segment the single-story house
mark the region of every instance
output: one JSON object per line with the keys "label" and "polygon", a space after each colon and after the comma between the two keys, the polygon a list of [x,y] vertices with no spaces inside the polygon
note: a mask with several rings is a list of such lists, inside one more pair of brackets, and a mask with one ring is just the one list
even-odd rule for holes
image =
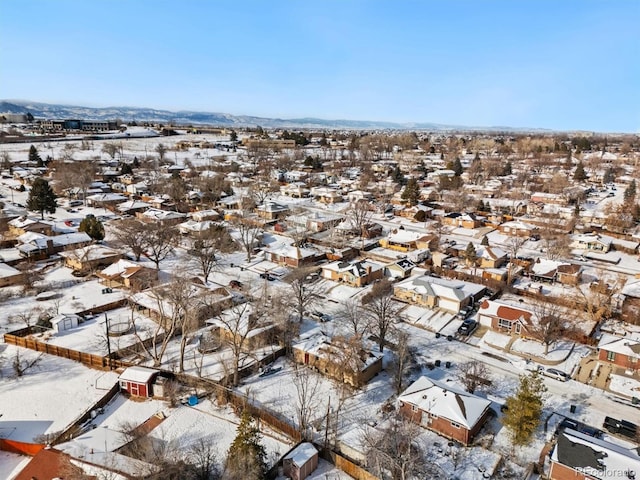
{"label": "single-story house", "polygon": [[621,337],[605,333],[603,333],[597,347],[599,360],[613,364],[632,371],[636,370],[640,370],[640,337],[636,338],[630,337]]}
{"label": "single-story house", "polygon": [[386,266],[386,274],[390,277],[394,279],[404,279],[408,278],[411,274],[416,265],[414,262],[407,258],[403,258],[396,261]]}
{"label": "single-story house", "polygon": [[119,381],[120,389],[127,392],[132,396],[145,397],[153,397],[153,383],[158,373],[157,371],[149,368],[138,366],[133,366],[125,369],[119,377]]}
{"label": "single-story house", "polygon": [[588,234],[584,234],[574,235],[572,238],[571,248],[582,250],[593,251],[603,253],[607,253],[611,248],[613,238],[593,233]]}
{"label": "single-story house", "polygon": [[265,254],[265,258],[270,261],[280,265],[297,268],[313,264],[324,256],[322,253],[314,249],[297,247],[283,243],[278,243],[276,244],[263,247],[262,250]]}
{"label": "single-story house", "polygon": [[22,282],[24,278],[24,273],[17,269],[11,266],[4,263],[0,263],[0,287],[3,287],[18,284]]}
{"label": "single-story house", "polygon": [[452,280],[424,275],[419,277],[409,279],[399,283],[394,286],[394,297],[399,300],[431,308],[437,308],[451,312],[456,313],[480,298],[486,290],[485,286],[459,280]]}
{"label": "single-story house", "polygon": [[458,441],[465,445],[469,445],[489,417],[491,401],[457,388],[450,384],[441,382],[422,376],[399,395],[397,400],[400,414],[419,425],[434,431],[445,437]]}
{"label": "single-story house", "polygon": [[284,217],[289,211],[289,207],[286,205],[279,204],[275,202],[270,202],[268,201],[261,205],[256,208],[256,212],[258,216],[267,220],[273,220]]}
{"label": "single-story house", "polygon": [[322,277],[331,280],[346,283],[354,287],[361,287],[369,284],[376,280],[381,279],[384,275],[384,266],[375,262],[365,260],[348,262],[342,261],[333,262],[322,266]]}
{"label": "single-story house", "polygon": [[292,480],[303,480],[313,472],[318,467],[318,452],[312,443],[304,442],[299,445],[283,458],[283,466],[284,474]]}
{"label": "single-story house", "polygon": [[51,223],[42,221],[40,220],[23,216],[21,217],[15,218],[7,223],[10,236],[16,237],[24,234],[30,232],[38,233],[44,235],[53,235],[53,226]]}
{"label": "single-story house", "polygon": [[517,220],[514,220],[503,223],[499,226],[499,230],[506,235],[512,236],[523,237],[529,237],[533,234],[538,232],[538,228],[534,225]]}
{"label": "single-story house", "polygon": [[321,333],[314,333],[293,345],[293,359],[298,363],[310,366],[324,375],[355,387],[359,387],[365,384],[378,373],[382,370],[382,364],[383,354],[376,350],[368,349],[354,339],[349,340],[341,337],[331,338]]}
{"label": "single-story house", "polygon": [[122,258],[123,253],[117,250],[101,245],[90,245],[79,249],[62,252],[58,253],[64,260],[64,265],[76,271],[89,272],[96,269],[110,265]]}
{"label": "single-story house", "polygon": [[550,480],[587,480],[612,478],[627,479],[634,479],[640,472],[640,456],[636,449],[627,447],[601,439],[590,436],[571,429],[565,429],[558,435],[556,444],[553,449],[550,456],[551,464],[549,474]]}
{"label": "single-story house", "polygon": [[447,214],[442,217],[442,224],[448,225],[470,229],[476,228],[482,225],[482,220],[472,213],[467,213],[453,212],[448,214]]}
{"label": "single-story house", "polygon": [[138,263],[124,259],[119,260],[96,274],[106,287],[123,286],[134,291],[139,291],[151,287],[157,283],[158,279],[158,270],[146,267]]}
{"label": "single-story house", "polygon": [[509,334],[526,336],[526,334],[531,327],[533,313],[525,309],[519,308],[496,301],[486,300],[480,306],[478,313],[478,320],[481,325],[487,326],[496,331]]}
{"label": "single-story house", "polygon": [[507,253],[503,250],[496,247],[485,246],[482,248],[478,249],[477,254],[479,262],[479,266],[482,268],[499,268],[507,262],[508,258]]}
{"label": "single-story house", "polygon": [[153,208],[149,208],[143,212],[137,212],[136,217],[147,222],[157,222],[165,226],[169,226],[177,224],[181,222],[186,218],[186,214],[174,211],[165,210],[161,210]]}
{"label": "single-story house", "polygon": [[433,235],[401,229],[393,229],[387,236],[387,237],[380,240],[380,245],[385,248],[405,252],[418,249],[433,249],[437,238]]}

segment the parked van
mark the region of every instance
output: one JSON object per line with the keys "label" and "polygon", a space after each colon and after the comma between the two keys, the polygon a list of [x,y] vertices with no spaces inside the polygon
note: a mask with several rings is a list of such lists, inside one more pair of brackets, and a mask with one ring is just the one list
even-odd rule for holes
{"label": "parked van", "polygon": [[607,430],[612,433],[616,433],[627,437],[635,439],[639,430],[637,425],[625,420],[618,420],[608,416],[604,418],[603,427]]}

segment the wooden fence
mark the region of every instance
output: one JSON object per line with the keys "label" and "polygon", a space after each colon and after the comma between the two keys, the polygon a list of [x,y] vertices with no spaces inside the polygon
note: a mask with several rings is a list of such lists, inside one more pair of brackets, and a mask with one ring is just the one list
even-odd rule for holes
{"label": "wooden fence", "polygon": [[102,370],[112,370],[118,368],[125,368],[132,365],[131,363],[79,351],[53,345],[27,337],[18,334],[26,329],[20,331],[4,334],[4,339],[5,343],[60,357],[65,358],[79,362],[89,367]]}
{"label": "wooden fence", "polygon": [[379,480],[379,478],[369,472],[343,456],[331,450],[323,449],[321,453],[322,458],[334,464],[338,468],[350,476],[357,480]]}

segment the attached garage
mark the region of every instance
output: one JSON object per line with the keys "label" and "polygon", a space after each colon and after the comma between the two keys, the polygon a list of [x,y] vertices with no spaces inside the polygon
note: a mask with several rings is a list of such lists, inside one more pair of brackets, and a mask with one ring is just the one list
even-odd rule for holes
{"label": "attached garage", "polygon": [[120,390],[128,392],[131,396],[146,397],[151,397],[153,394],[153,390],[152,385],[158,372],[152,369],[136,366],[126,368],[119,378]]}
{"label": "attached garage", "polygon": [[438,308],[449,311],[453,313],[458,313],[461,307],[461,303],[457,300],[453,300],[440,297],[438,300]]}

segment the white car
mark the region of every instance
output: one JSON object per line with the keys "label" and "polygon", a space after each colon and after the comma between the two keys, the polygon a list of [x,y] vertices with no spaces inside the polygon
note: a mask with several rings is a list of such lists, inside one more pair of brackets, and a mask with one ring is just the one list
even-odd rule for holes
{"label": "white car", "polygon": [[557,369],[552,368],[548,368],[542,372],[545,375],[554,379],[565,382],[569,380],[570,380],[570,376],[564,372]]}

